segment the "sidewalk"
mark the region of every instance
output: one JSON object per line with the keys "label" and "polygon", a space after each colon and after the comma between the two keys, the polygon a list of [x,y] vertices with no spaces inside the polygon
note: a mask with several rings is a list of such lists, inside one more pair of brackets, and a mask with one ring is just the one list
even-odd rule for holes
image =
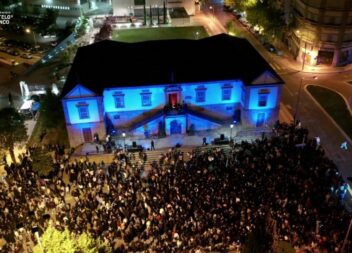
{"label": "sidewalk", "polygon": [[283,56],[278,56],[276,57],[279,62],[289,68],[298,72],[309,73],[323,74],[336,73],[340,73],[352,70],[352,64],[340,67],[334,67],[323,65],[317,65],[313,66],[311,65],[305,64],[303,72],[302,69],[302,62],[299,62],[295,60],[291,53],[288,49],[287,46],[280,41],[276,41],[278,42],[275,42],[275,46],[283,52]]}

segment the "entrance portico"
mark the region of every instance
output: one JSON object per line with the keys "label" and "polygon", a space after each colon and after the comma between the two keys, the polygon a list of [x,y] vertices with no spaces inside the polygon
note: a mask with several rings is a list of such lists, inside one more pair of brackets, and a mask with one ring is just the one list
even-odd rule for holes
{"label": "entrance portico", "polygon": [[166,135],[181,134],[185,134],[187,125],[186,116],[184,113],[183,115],[179,115],[169,116],[165,117],[165,127]]}
{"label": "entrance portico", "polygon": [[176,105],[181,103],[182,88],[178,86],[171,86],[165,88],[165,94],[166,98],[165,101],[167,101],[167,104],[173,107],[176,107]]}

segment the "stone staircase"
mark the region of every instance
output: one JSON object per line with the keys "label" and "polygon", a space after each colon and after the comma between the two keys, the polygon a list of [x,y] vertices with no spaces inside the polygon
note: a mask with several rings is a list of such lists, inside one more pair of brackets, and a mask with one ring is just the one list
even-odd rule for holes
{"label": "stone staircase", "polygon": [[[220,147],[225,150],[225,153],[228,154],[231,149],[229,145],[220,145],[222,146],[214,145],[210,145],[206,146],[185,146],[177,149],[179,150],[185,154],[188,152],[190,153],[194,150],[196,150],[196,153],[200,153],[201,151],[206,150],[204,151],[218,147]],[[165,148],[163,149],[159,149],[151,151],[151,150],[146,151],[147,156],[147,160],[145,164],[145,169],[150,169],[153,162],[154,161],[158,161],[161,154],[164,154],[170,150]],[[185,157],[185,161],[188,161],[188,157],[186,155]]]}

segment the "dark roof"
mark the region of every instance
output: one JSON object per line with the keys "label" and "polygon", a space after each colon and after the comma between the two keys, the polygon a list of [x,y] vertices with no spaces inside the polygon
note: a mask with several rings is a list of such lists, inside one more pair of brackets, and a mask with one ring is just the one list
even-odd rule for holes
{"label": "dark roof", "polygon": [[77,84],[81,84],[94,92],[101,94],[104,88],[161,84],[184,83],[241,79],[245,84],[249,84],[265,71],[269,70],[283,83],[281,79],[264,59],[252,46],[247,40],[234,37],[224,34],[218,35],[198,40],[169,40],[149,41],[134,43],[126,43],[114,41],[104,41],[83,47],[78,49],[64,88],[62,94],[65,95],[74,88]]}

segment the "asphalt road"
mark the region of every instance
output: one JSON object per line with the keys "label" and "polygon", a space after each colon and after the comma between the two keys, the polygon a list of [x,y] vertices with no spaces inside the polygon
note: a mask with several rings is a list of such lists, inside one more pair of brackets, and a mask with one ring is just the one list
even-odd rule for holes
{"label": "asphalt road", "polygon": [[[318,84],[334,90],[338,92],[352,105],[352,84],[347,83],[352,80],[352,70],[344,68],[333,68],[310,66],[306,65],[303,72],[301,69],[301,64],[295,61],[285,48],[282,48],[284,52],[284,56],[277,56],[267,51],[261,44],[255,36],[248,31],[241,23],[236,20],[232,14],[223,11],[222,2],[218,1],[210,1],[206,6],[202,6],[202,12],[194,17],[193,20],[201,23],[205,26],[207,31],[212,35],[224,32],[224,28],[227,22],[233,21],[237,29],[241,30],[244,35],[265,59],[266,59],[282,78],[286,82],[282,91],[282,102],[288,109],[293,116],[295,114],[297,102],[297,98],[302,78],[302,86],[301,95],[298,106],[297,114],[303,125],[309,129],[311,137],[319,136],[321,140],[321,144],[329,158],[333,160],[339,168],[344,178],[352,176],[352,142],[349,143],[350,148],[346,151],[339,148],[341,143],[346,140],[344,133],[340,130],[321,108],[303,88],[308,84]],[[211,10],[208,6],[212,6]]]}

